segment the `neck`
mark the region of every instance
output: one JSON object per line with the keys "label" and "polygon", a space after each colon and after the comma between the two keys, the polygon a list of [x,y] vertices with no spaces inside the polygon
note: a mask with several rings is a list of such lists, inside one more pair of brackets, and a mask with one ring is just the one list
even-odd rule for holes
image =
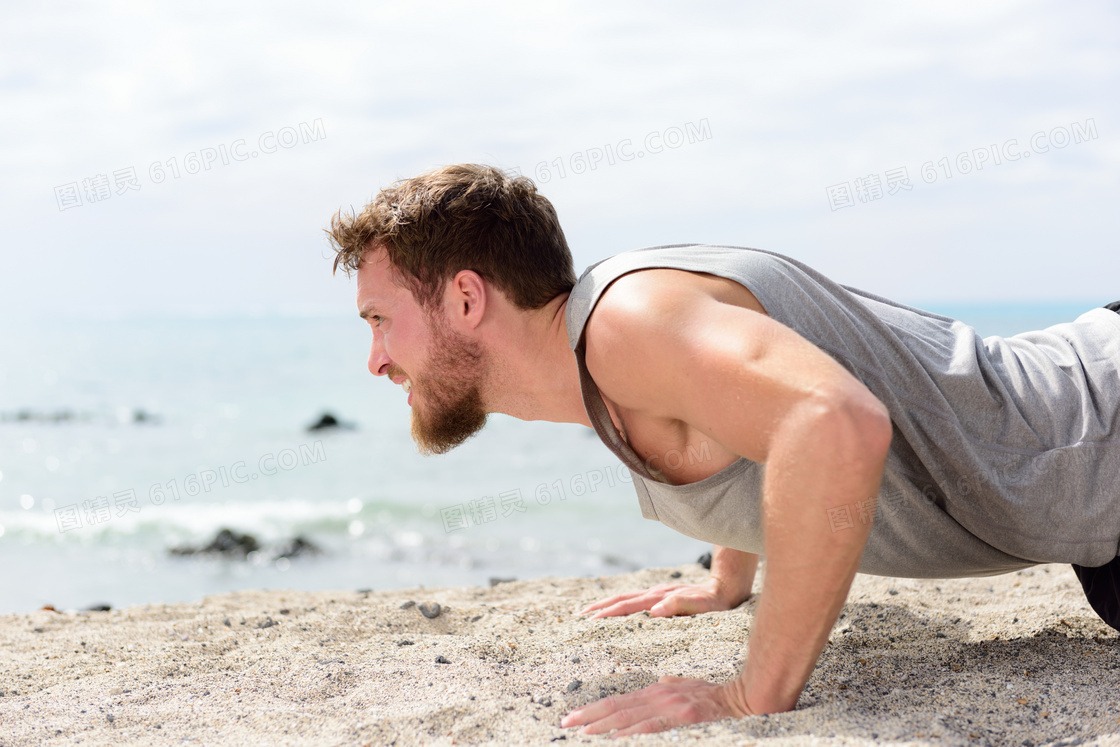
{"label": "neck", "polygon": [[493,328],[504,330],[499,338],[492,338],[488,346],[492,353],[489,373],[483,395],[488,411],[502,413],[526,421],[539,420],[564,423],[577,423],[591,427],[583,405],[575,353],[569,348],[565,314],[568,295],[563,293],[543,308],[529,312],[506,306],[502,313],[503,319]]}

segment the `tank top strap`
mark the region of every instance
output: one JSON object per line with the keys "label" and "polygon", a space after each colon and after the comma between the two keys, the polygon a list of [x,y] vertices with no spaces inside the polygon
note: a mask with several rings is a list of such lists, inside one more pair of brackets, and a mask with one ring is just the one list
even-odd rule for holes
{"label": "tank top strap", "polygon": [[591,423],[605,445],[632,471],[645,479],[656,482],[662,481],[653,475],[641,459],[625,440],[615,426],[603,398],[586,365],[584,343],[581,341],[574,351],[577,359],[583,401]]}

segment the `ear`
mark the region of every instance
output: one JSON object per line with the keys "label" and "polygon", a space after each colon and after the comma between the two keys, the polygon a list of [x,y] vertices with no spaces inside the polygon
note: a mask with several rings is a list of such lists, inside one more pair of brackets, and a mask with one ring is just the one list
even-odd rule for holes
{"label": "ear", "polygon": [[449,284],[445,296],[445,302],[448,309],[448,317],[454,327],[473,329],[480,324],[486,311],[487,295],[487,285],[479,274],[470,270],[459,271]]}

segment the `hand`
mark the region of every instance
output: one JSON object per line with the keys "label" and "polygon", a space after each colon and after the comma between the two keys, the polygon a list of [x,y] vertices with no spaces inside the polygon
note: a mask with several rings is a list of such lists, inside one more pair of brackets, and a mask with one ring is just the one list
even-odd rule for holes
{"label": "hand", "polygon": [[662,584],[643,591],[622,593],[588,606],[577,614],[582,615],[595,612],[591,619],[612,616],[623,616],[647,609],[653,617],[700,614],[705,612],[730,610],[742,601],[733,599],[716,578],[710,578],[701,584],[696,585],[680,584]]}
{"label": "hand", "polygon": [[560,721],[562,727],[584,726],[580,733],[595,734],[616,730],[615,737],[662,731],[679,726],[728,718],[739,718],[754,714],[740,694],[737,680],[720,686],[701,680],[665,676],[657,684],[631,693],[606,698],[572,711]]}

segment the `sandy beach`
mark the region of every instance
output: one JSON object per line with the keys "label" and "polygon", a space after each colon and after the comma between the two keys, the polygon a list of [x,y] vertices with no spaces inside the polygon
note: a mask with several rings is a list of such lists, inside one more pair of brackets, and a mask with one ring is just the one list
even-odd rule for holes
{"label": "sandy beach", "polygon": [[[608,694],[642,688],[666,673],[722,680],[738,674],[757,601],[753,599],[734,611],[660,620],[644,614],[593,621],[573,616],[582,605],[609,594],[675,580],[700,581],[707,574],[698,564],[608,577],[542,579],[471,588],[317,592],[257,591],[212,596],[194,604],[152,605],[102,612],[34,612],[0,617],[0,744],[394,745],[539,744],[602,741],[557,725],[568,710]],[[1041,566],[1005,576],[945,581],[857,577],[846,607],[795,712],[685,727],[618,743],[791,744],[1120,744],[1120,701],[1116,686],[1120,655],[1117,633],[1096,619],[1069,566]]]}

